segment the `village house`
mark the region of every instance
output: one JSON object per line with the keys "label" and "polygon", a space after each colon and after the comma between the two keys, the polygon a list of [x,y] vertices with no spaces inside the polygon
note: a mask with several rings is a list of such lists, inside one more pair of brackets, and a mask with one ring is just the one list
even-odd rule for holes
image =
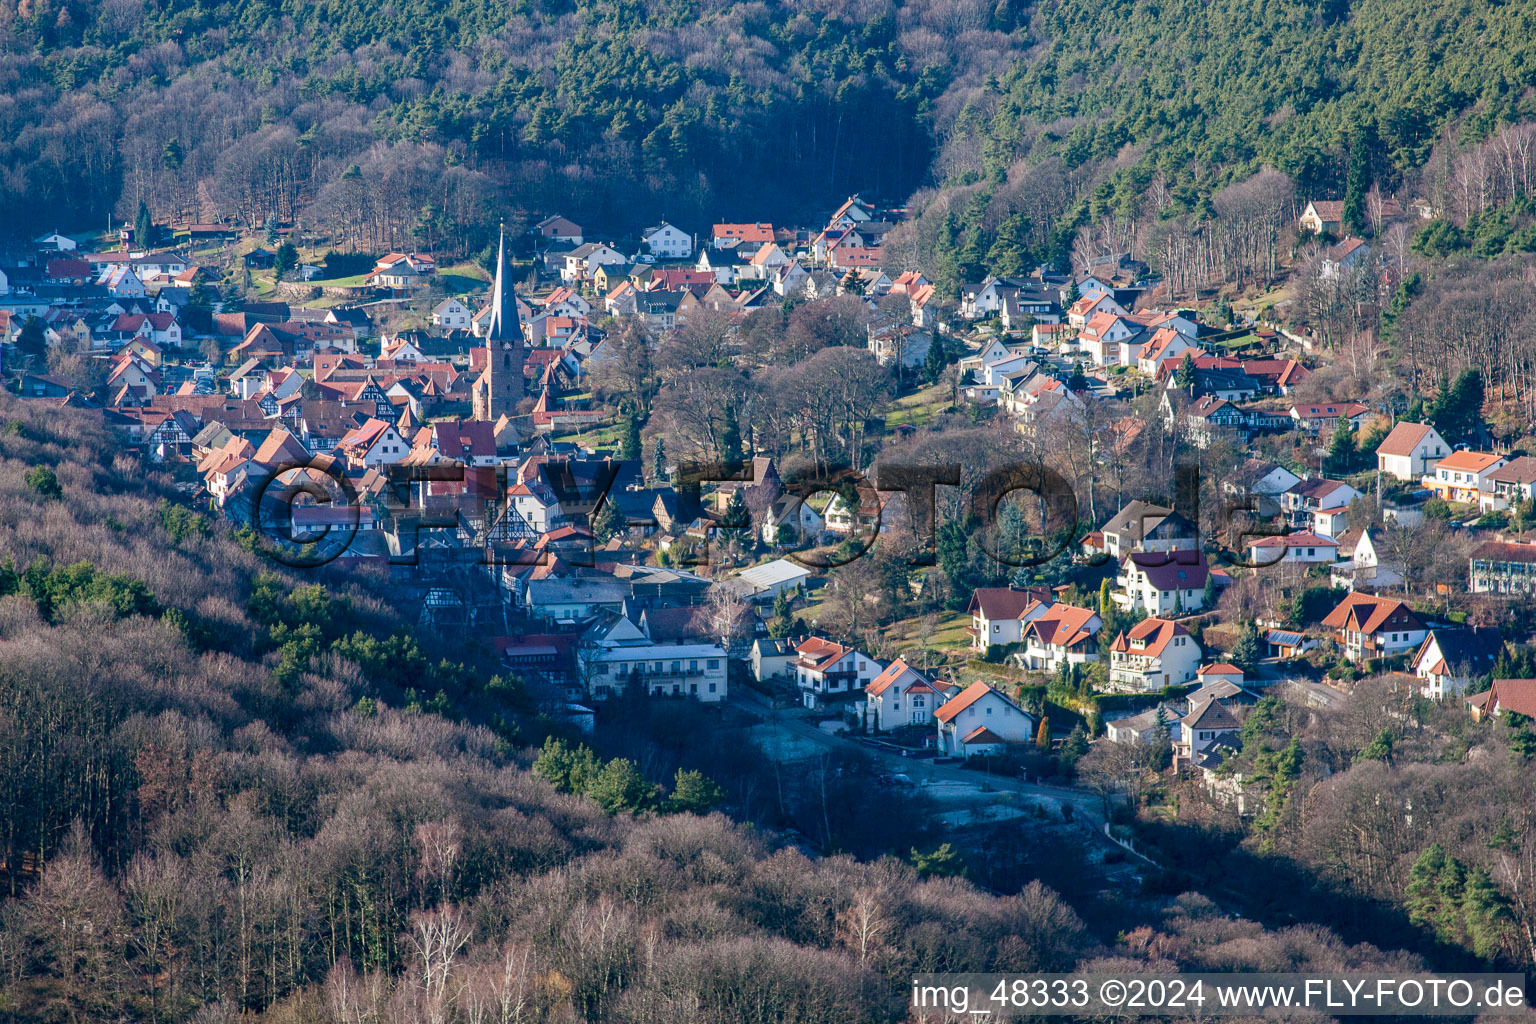
{"label": "village house", "polygon": [[1063,665],[1074,666],[1099,661],[1098,648],[1093,638],[1102,625],[1102,618],[1094,611],[1061,603],[1050,603],[1041,608],[1027,609],[1022,615],[1021,642],[1024,649],[1014,655],[1015,662],[1027,670],[1048,673],[1058,672]]}
{"label": "village house", "polygon": [[1201,755],[1217,745],[1239,750],[1242,746],[1241,725],[1232,706],[1223,699],[1210,699],[1193,706],[1188,714],[1177,723],[1176,733],[1173,739],[1176,765],[1197,763]]}
{"label": "village house", "polygon": [[1482,720],[1512,713],[1521,715],[1529,719],[1536,719],[1536,679],[1495,679],[1484,693],[1466,699],[1475,720]]}
{"label": "village house", "polygon": [[1342,402],[1317,404],[1293,404],[1289,409],[1289,415],[1300,429],[1315,434],[1333,431],[1341,419],[1347,421],[1350,430],[1358,430],[1369,413],[1369,408],[1360,402]]}
{"label": "village house", "polygon": [[1451,502],[1478,504],[1483,493],[1494,494],[1491,473],[1504,465],[1506,460],[1498,455],[1467,450],[1458,450],[1450,453],[1435,465],[1432,473],[1426,475],[1421,482],[1438,497]]}
{"label": "village house", "polygon": [[1536,458],[1529,456],[1519,456],[1494,469],[1486,475],[1484,488],[1479,490],[1479,507],[1483,512],[1507,510],[1513,503],[1529,501],[1536,495]]}
{"label": "village house", "polygon": [[601,243],[585,242],[564,254],[561,275],[562,281],[569,285],[578,285],[590,279],[597,267],[607,265],[627,265],[630,261],[617,250]]}
{"label": "village house", "polygon": [[1169,553],[1158,551],[1131,553],[1123,560],[1112,597],[1117,606],[1127,611],[1139,611],[1156,616],[1180,616],[1201,610],[1205,607],[1205,586],[1212,574],[1203,551]]}
{"label": "village house", "polygon": [[1153,617],[1142,620],[1128,631],[1119,634],[1111,647],[1109,677],[1109,686],[1139,692],[1156,691],[1168,686],[1181,684],[1195,677],[1202,655],[1200,647],[1184,626],[1171,620]]}
{"label": "village house", "polygon": [[1338,543],[1331,538],[1306,531],[1289,534],[1249,538],[1249,559],[1254,566],[1265,567],[1275,565],[1300,565],[1305,566],[1332,563],[1337,560]]}
{"label": "village house", "polygon": [[1376,450],[1378,471],[1401,481],[1412,482],[1432,474],[1437,463],[1450,451],[1450,447],[1432,425],[1404,421],[1396,424]]}
{"label": "village house", "polygon": [[1080,329],[1084,327],[1095,314],[1104,313],[1123,317],[1128,311],[1108,291],[1098,291],[1086,294],[1071,305],[1068,311],[1068,323],[1071,327]]}
{"label": "village house", "polygon": [[450,297],[437,304],[431,312],[431,325],[441,331],[456,330],[470,330],[472,326],[473,312],[467,305],[458,298]]}
{"label": "village house", "polygon": [[1334,639],[1350,661],[1362,661],[1402,654],[1416,649],[1424,640],[1428,631],[1421,619],[1401,600],[1351,592],[1322,621],[1322,625],[1331,630]]}
{"label": "village house", "polygon": [[1105,722],[1105,737],[1109,742],[1124,745],[1149,745],[1155,742],[1161,732],[1167,731],[1166,739],[1171,745],[1173,730],[1177,722],[1177,716],[1164,704],[1139,713]]}
{"label": "village house", "polygon": [[[1330,585],[1349,591],[1377,591],[1399,586],[1404,582],[1401,570],[1396,566],[1383,563],[1378,552],[1376,538],[1371,529],[1367,528],[1341,536],[1338,553],[1342,555],[1347,551],[1348,556],[1330,566]],[[1353,543],[1348,542],[1353,535]]]}
{"label": "village house", "polygon": [[793,665],[798,658],[794,648],[788,640],[768,637],[755,638],[749,650],[749,664],[754,680],[761,682],[767,682],[773,680],[788,680],[792,678]]}
{"label": "village house", "polygon": [[1043,611],[1052,599],[1050,589],[1042,587],[1021,588],[1005,587],[986,587],[974,589],[967,611],[972,618],[972,624],[967,630],[976,649],[985,650],[988,646],[1014,644],[1021,640],[1024,623],[1022,616],[1031,611]]}
{"label": "village house", "polygon": [[1035,738],[1037,719],[997,690],[983,682],[976,682],[945,702],[935,713],[938,749],[943,756],[964,758],[1002,753],[1007,746],[1028,744]]}
{"label": "village house", "polygon": [[650,255],[659,259],[685,259],[691,256],[693,251],[693,243],[690,235],[678,228],[663,221],[658,225],[645,229],[640,238]]}
{"label": "village house", "polygon": [[728,696],[727,652],[713,643],[661,643],[627,617],[621,614],[599,618],[584,637],[577,660],[591,700],[606,700],[626,692],[631,685],[637,685],[651,697],[686,697],[705,703],[723,702]]}
{"label": "village house", "polygon": [[568,218],[555,214],[545,218],[534,225],[533,232],[546,242],[559,242],[577,246],[583,243],[582,227]]}
{"label": "village house", "polygon": [[1298,221],[1302,229],[1316,235],[1328,234],[1337,235],[1341,230],[1344,203],[1340,201],[1313,200],[1308,202]]}
{"label": "village house", "polygon": [[753,251],[761,245],[773,242],[775,238],[773,226],[768,223],[758,222],[737,224],[723,223],[713,225],[711,243],[713,248],[719,250],[731,250],[743,245],[751,246]]}
{"label": "village house", "polygon": [[881,731],[910,726],[929,726],[944,696],[942,687],[920,671],[898,657],[867,685],[865,692],[868,718],[871,728]]}
{"label": "village house", "polygon": [[794,676],[801,693],[804,706],[813,709],[849,700],[858,696],[881,671],[880,663],[854,648],[818,637],[810,637],[796,645],[797,656],[794,666]]}
{"label": "village house", "polygon": [[408,454],[410,447],[393,424],[374,417],[345,435],[336,446],[338,453],[345,457],[349,465],[355,468],[374,468],[399,462]]}
{"label": "village house", "polygon": [[1458,628],[1432,628],[1412,659],[1411,668],[1415,676],[1423,681],[1421,692],[1426,698],[1437,699],[1465,693],[1474,682],[1490,676],[1503,650],[1503,639],[1497,628],[1469,626]]}
{"label": "village house", "polygon": [[1334,517],[1346,513],[1350,503],[1360,496],[1360,492],[1346,483],[1320,478],[1306,479],[1295,485],[1281,495],[1281,505],[1291,526],[1310,530],[1322,536],[1333,536]]}
{"label": "village house", "polygon": [[376,288],[388,289],[397,294],[419,291],[428,287],[436,269],[435,260],[429,255],[418,253],[404,253],[392,252],[378,259],[367,280],[370,285]]}

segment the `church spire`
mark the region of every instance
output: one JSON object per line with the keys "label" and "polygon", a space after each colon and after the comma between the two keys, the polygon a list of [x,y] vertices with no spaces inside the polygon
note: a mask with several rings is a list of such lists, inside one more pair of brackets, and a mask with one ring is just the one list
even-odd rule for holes
{"label": "church spire", "polygon": [[502,223],[495,274],[491,289],[491,315],[486,336],[489,341],[507,341],[521,339],[521,332],[515,290],[511,277],[507,270],[505,250],[505,227]]}

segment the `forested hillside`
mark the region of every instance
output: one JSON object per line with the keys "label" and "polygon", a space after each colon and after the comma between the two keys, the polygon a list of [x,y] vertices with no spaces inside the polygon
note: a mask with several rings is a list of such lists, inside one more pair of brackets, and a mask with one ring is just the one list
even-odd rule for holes
{"label": "forested hillside", "polygon": [[249,225],[303,218],[332,227],[359,247],[454,242],[510,209],[563,210],[616,231],[637,229],[662,217],[691,226],[717,215],[741,216],[740,195],[754,195],[753,217],[819,210],[856,190],[900,200],[925,178],[934,115],[950,92],[1006,66],[1018,13],[1007,4],[570,3],[409,2],[385,5],[103,0],[6,3],[0,10],[0,168],[0,223],[27,228],[101,222],[109,212],[130,216],[142,196],[162,220],[233,214]]}
{"label": "forested hillside", "polygon": [[[1079,218],[1085,181],[1097,208],[1132,216],[1149,195],[1165,195],[1174,211],[1199,210],[1212,191],[1268,164],[1293,176],[1303,194],[1339,193],[1352,153],[1389,190],[1424,162],[1447,125],[1471,141],[1530,113],[1533,15],[1527,6],[1483,0],[1422,4],[1401,0],[1264,5],[1254,0],[1026,4],[1020,0],[782,3],[490,3],[480,0],[369,5],[111,0],[19,0],[0,9],[0,222],[29,230],[130,216],[142,196],[164,221],[234,215],[249,225],[303,219],[360,246],[469,243],[505,208],[564,209],[618,232],[664,217],[683,223],[745,214],[738,197],[753,195],[751,216],[782,217],[827,207],[854,190],[898,201],[920,185],[978,183],[990,196],[1027,165],[1058,157],[1069,183],[1011,226],[1044,252],[1063,212]],[[983,227],[989,243],[1018,203],[994,207]]]}

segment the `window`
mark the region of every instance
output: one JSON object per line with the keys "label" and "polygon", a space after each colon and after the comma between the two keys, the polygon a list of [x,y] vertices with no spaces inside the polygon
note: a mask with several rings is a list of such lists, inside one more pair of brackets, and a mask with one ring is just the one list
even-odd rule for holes
{"label": "window", "polygon": [[695,659],[689,661],[689,671],[698,671],[698,661]]}
{"label": "window", "polygon": [[718,659],[707,659],[706,665],[708,669],[716,669],[719,667],[718,663]]}
{"label": "window", "polygon": [[671,664],[671,672],[676,673],[680,670],[680,661],[673,660]]}
{"label": "window", "polygon": [[712,682],[708,684],[708,693],[715,693],[717,690],[717,683]]}

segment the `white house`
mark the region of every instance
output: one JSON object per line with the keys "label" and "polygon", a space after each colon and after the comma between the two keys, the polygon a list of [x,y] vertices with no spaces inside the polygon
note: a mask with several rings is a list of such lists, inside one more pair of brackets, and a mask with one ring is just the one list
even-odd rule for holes
{"label": "white house", "polygon": [[1124,610],[1139,610],[1155,616],[1181,615],[1201,610],[1204,606],[1204,589],[1211,572],[1203,551],[1169,553],[1154,551],[1130,553],[1122,563],[1113,600]]}
{"label": "white house", "polygon": [[1398,586],[1404,581],[1401,571],[1390,565],[1383,564],[1376,548],[1375,539],[1370,529],[1363,529],[1349,551],[1349,556],[1330,566],[1330,581],[1332,586],[1352,591],[1357,589],[1378,590]]}
{"label": "white house", "polygon": [[1221,743],[1236,747],[1241,745],[1240,735],[1241,725],[1226,701],[1218,699],[1211,699],[1198,704],[1178,723],[1174,739],[1175,758],[1187,761],[1193,759],[1215,744]]}
{"label": "white house", "polygon": [[1474,681],[1490,676],[1503,650],[1503,639],[1496,627],[1472,627],[1431,629],[1414,656],[1411,669],[1422,682],[1421,692],[1424,696],[1434,699],[1465,693]]}
{"label": "white house", "polygon": [[1250,538],[1250,560],[1254,565],[1264,567],[1277,564],[1304,565],[1331,563],[1336,561],[1339,544],[1335,540],[1306,531],[1291,534]]}
{"label": "white house", "polygon": [[1027,744],[1034,739],[1037,723],[1035,718],[1001,693],[984,682],[976,682],[944,703],[935,714],[938,748],[944,756],[963,757],[999,753],[1009,744]]}
{"label": "white house", "polygon": [[1404,421],[1396,424],[1376,450],[1378,471],[1402,481],[1416,481],[1432,473],[1437,462],[1450,452],[1450,447],[1431,425]]}
{"label": "white house", "polygon": [[788,640],[765,637],[761,637],[754,640],[749,653],[749,661],[754,680],[763,682],[773,679],[787,679],[791,678],[794,663],[797,659],[797,654]]}
{"label": "white house", "polygon": [[1098,661],[1098,650],[1093,638],[1102,624],[1102,618],[1093,610],[1060,603],[1047,605],[1036,614],[1031,615],[1020,631],[1024,650],[1014,657],[1023,668],[1053,674],[1064,665],[1078,665]]}
{"label": "white house", "polygon": [[631,589],[627,582],[611,578],[564,578],[528,579],[522,600],[527,611],[533,617],[560,624],[574,624],[588,619],[602,612],[621,612],[625,601],[630,597]]}
{"label": "white house", "polygon": [[1492,494],[1494,490],[1490,474],[1505,464],[1506,459],[1495,454],[1464,450],[1459,450],[1450,453],[1436,464],[1431,474],[1424,476],[1423,482],[1436,496],[1452,502],[1478,503],[1484,493]]}
{"label": "white house", "polygon": [[432,325],[441,330],[471,330],[474,312],[458,298],[450,297],[439,303],[433,310],[431,316]]}
{"label": "white house", "polygon": [[640,685],[651,697],[688,697],[704,703],[717,703],[727,699],[727,653],[716,644],[654,644],[646,637],[640,643],[624,642],[600,645],[582,650],[580,657],[589,699],[601,700],[621,694],[631,685]]}
{"label": "white house", "polygon": [[48,249],[56,251],[75,251],[77,247],[77,241],[56,231],[36,238],[34,243],[41,249]]}
{"label": "white house", "polygon": [[1052,600],[1050,592],[1047,588],[1003,588],[989,587],[975,589],[967,610],[972,617],[972,625],[969,629],[974,647],[982,650],[991,645],[1017,644],[1021,638],[1026,616],[1042,613]]}
{"label": "white house", "polygon": [[934,719],[934,715],[943,699],[943,690],[939,685],[901,659],[897,659],[870,682],[865,691],[869,723],[877,730],[889,730],[905,726],[928,726]]}
{"label": "white house", "polygon": [[1179,717],[1166,706],[1162,705],[1137,714],[1105,722],[1105,736],[1112,743],[1127,745],[1147,745],[1152,743],[1160,727],[1167,729],[1170,742]]}
{"label": "white house", "polygon": [[1413,651],[1425,640],[1428,630],[1417,615],[1403,601],[1350,592],[1320,623],[1331,630],[1335,641],[1343,650],[1347,660],[1358,661],[1388,657]]}
{"label": "white house", "polygon": [[662,259],[687,259],[693,254],[693,244],[691,236],[664,221],[656,226],[647,229],[640,235],[652,256]]}
{"label": "white house", "polygon": [[880,663],[852,647],[818,637],[810,637],[796,646],[797,657],[794,666],[794,673],[806,708],[816,708],[857,696],[881,670]]}
{"label": "white house", "polygon": [[391,423],[375,418],[371,418],[362,425],[348,432],[336,445],[337,452],[345,457],[352,466],[374,468],[399,462],[409,453],[410,446]]}
{"label": "white house", "polygon": [[1202,652],[1199,645],[1184,626],[1171,620],[1153,617],[1142,620],[1129,631],[1118,635],[1111,649],[1109,679],[1111,685],[1137,691],[1153,691],[1187,682],[1196,676]]}

